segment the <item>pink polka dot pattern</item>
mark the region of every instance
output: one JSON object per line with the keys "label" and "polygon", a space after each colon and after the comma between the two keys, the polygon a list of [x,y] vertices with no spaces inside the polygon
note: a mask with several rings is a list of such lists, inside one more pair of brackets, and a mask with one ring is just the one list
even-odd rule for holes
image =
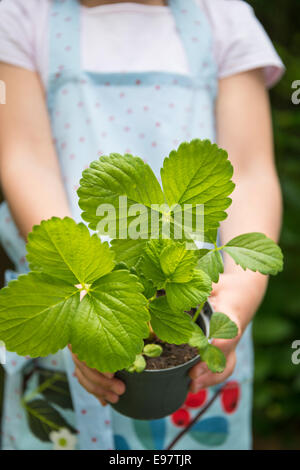
{"label": "pink polka dot pattern", "polygon": [[[51,22],[54,54],[51,55],[51,72],[49,109],[51,109],[53,140],[59,158],[63,179],[73,216],[79,221],[81,212],[78,206],[78,197],[76,193],[83,169],[87,169],[92,161],[112,152],[123,154],[128,153],[139,156],[151,166],[160,181],[159,172],[163,158],[181,142],[193,138],[207,138],[214,139],[214,127],[213,103],[216,81],[209,41],[201,15],[190,10],[190,2],[177,0],[179,7],[176,18],[178,34],[183,35],[188,21],[190,26],[182,42],[186,49],[186,55],[191,67],[191,76],[186,77],[172,74],[149,73],[129,73],[94,75],[80,70],[79,43],[74,31],[79,30],[79,2],[74,0],[52,0]],[[74,374],[73,362],[69,367],[69,380],[77,400],[77,423],[75,427],[80,430],[80,440],[85,439],[87,448],[110,448],[113,444],[110,438],[111,428],[116,425],[106,407],[102,409],[94,397],[86,396],[82,398],[83,390]],[[21,244],[21,239],[17,234],[7,240],[13,247],[9,250],[17,252],[16,261],[19,269],[25,269],[25,253],[14,249],[15,238]],[[13,356],[6,365],[12,369],[18,370],[32,360]],[[54,370],[60,370],[61,365],[56,355],[43,359],[43,364]],[[17,406],[13,414],[14,418],[21,424],[22,413]],[[5,222],[8,227],[13,227],[11,218],[8,214]],[[11,390],[15,400],[21,398],[14,392],[15,387]],[[6,435],[14,438],[14,433],[10,432]]]}

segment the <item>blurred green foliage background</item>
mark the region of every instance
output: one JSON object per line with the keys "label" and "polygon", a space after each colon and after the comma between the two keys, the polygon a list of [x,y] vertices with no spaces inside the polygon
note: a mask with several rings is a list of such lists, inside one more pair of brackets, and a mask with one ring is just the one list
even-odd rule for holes
{"label": "blurred green foliage background", "polygon": [[[271,92],[274,127],[276,159],[284,197],[284,219],[281,243],[285,257],[285,269],[281,274],[271,280],[267,294],[254,322],[254,333],[256,364],[253,419],[254,437],[254,447],[258,449],[300,449],[300,365],[293,365],[291,359],[292,352],[291,345],[295,339],[300,340],[300,105],[292,105],[291,96],[293,91],[291,87],[293,80],[300,80],[300,0],[249,0],[259,18],[272,39],[287,68],[287,72],[281,81]],[[3,283],[3,272],[9,265],[9,261],[0,248],[0,282]],[[3,372],[0,365],[0,409],[3,381]]]}
{"label": "blurred green foliage background", "polygon": [[293,81],[300,79],[300,0],[295,0],[252,0],[248,2],[254,7],[256,14],[271,37],[287,69],[286,73],[281,81],[271,92],[275,140],[276,160],[284,198],[284,217],[281,244],[285,257],[285,267],[283,273],[270,280],[268,292],[254,322],[255,360],[256,368],[254,394],[254,422],[255,444],[257,448],[287,448],[300,449],[300,365],[293,365],[291,360],[292,342],[296,339],[300,340],[300,105],[294,105],[291,100]]}

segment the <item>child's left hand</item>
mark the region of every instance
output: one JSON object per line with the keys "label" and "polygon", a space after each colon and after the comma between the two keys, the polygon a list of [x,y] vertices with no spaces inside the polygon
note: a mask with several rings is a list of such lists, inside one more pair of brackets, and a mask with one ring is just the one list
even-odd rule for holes
{"label": "child's left hand", "polygon": [[221,373],[212,373],[203,361],[192,368],[189,374],[192,380],[190,387],[190,392],[195,393],[201,389],[216,385],[225,381],[231,376],[235,368],[236,362],[236,348],[246,327],[256,311],[264,293],[267,281],[263,281],[262,276],[256,273],[238,271],[233,273],[224,274],[220,276],[219,284],[215,284],[211,296],[210,301],[215,310],[226,314],[237,324],[239,332],[235,338],[230,340],[213,339],[213,344],[221,349],[225,356],[227,361],[225,370]]}

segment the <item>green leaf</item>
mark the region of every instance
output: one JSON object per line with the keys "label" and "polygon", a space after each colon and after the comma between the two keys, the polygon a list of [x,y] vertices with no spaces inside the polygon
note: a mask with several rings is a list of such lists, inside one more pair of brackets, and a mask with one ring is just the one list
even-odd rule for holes
{"label": "green leaf", "polygon": [[233,192],[234,184],[231,180],[233,169],[231,163],[229,162],[227,153],[208,140],[200,140],[196,139],[188,143],[181,144],[177,150],[170,153],[169,157],[165,159],[161,173],[163,187],[167,202],[170,207],[175,204],[179,204],[182,206],[185,204],[204,205],[204,228],[205,232],[210,232],[219,227],[219,222],[225,219],[226,215],[225,211],[231,203],[231,199],[227,197]]}
{"label": "green leaf", "polygon": [[141,353],[144,345],[143,341],[149,334],[148,322],[150,318],[146,306],[147,302],[142,293],[143,287],[135,276],[125,271],[114,271],[101,278],[93,284],[92,288],[80,303],[72,330],[71,338],[72,350],[77,354],[79,359],[85,361],[89,367],[95,368],[103,372],[115,372],[131,365],[137,354]]}
{"label": "green leaf", "polygon": [[208,345],[205,349],[201,351],[201,358],[207,365],[210,370],[215,373],[219,373],[223,372],[226,366],[226,359],[222,351],[214,345],[208,344]]}
{"label": "green leaf", "polygon": [[66,409],[73,409],[73,405],[69,386],[66,374],[59,372],[55,372],[50,370],[42,369],[38,369],[38,380],[39,386],[42,386],[42,389],[40,393],[44,396],[46,400],[60,406],[61,408]]}
{"label": "green leaf", "polygon": [[163,288],[166,282],[171,282],[184,283],[190,281],[194,275],[194,267],[196,266],[198,258],[196,252],[192,250],[186,250],[185,244],[166,239],[164,240],[152,240],[147,243],[143,256],[137,267],[138,272],[141,272],[147,279],[151,279],[154,285],[159,289]]}
{"label": "green leaf", "polygon": [[156,289],[151,280],[146,278],[143,274],[137,272],[136,268],[132,267],[130,270],[130,272],[138,277],[139,281],[143,286],[143,295],[148,299],[152,298],[156,293],[157,290]]}
{"label": "green leaf", "polygon": [[147,356],[148,357],[158,357],[162,355],[163,349],[159,344],[146,344],[143,350],[143,354]]}
{"label": "green leaf", "polygon": [[[123,262],[118,262],[120,263],[116,263],[114,267],[113,271],[124,270],[128,270],[128,266]],[[134,268],[131,268],[130,271],[131,272]],[[136,270],[135,272],[132,274],[136,274]]]}
{"label": "green leaf", "polygon": [[283,256],[280,247],[272,240],[262,233],[252,232],[254,233],[247,233],[236,237],[226,244],[223,249],[233,258],[235,262],[241,266],[244,270],[249,269],[253,271],[258,271],[263,274],[271,274],[275,275],[283,269]]}
{"label": "green leaf", "polygon": [[218,282],[219,278],[219,274],[224,272],[224,268],[223,261],[222,257],[219,251],[211,250],[212,251],[206,250],[199,250],[206,253],[200,258],[197,267],[207,273],[213,282]]}
{"label": "green leaf", "polygon": [[189,282],[185,283],[180,283],[168,282],[166,285],[166,289],[167,299],[170,306],[173,311],[177,311],[188,310],[197,306],[207,300],[212,288],[211,284],[211,280],[208,275],[204,272],[198,269],[194,269],[193,278]]}
{"label": "green leaf", "polygon": [[115,254],[115,259],[117,263],[123,262],[129,267],[127,268],[135,267],[142,256],[145,249],[147,241],[141,239],[135,240],[129,239],[123,240],[117,239],[111,240],[111,248]]}
{"label": "green leaf", "polygon": [[211,318],[210,325],[210,338],[229,339],[235,338],[238,334],[238,330],[237,326],[228,316],[223,313],[218,312],[214,312]]}
{"label": "green leaf", "polygon": [[152,281],[147,279],[142,275],[138,275],[139,279],[144,288],[143,293],[144,296],[148,299],[152,298],[155,294],[156,293],[156,289]]}
{"label": "green leaf", "polygon": [[218,229],[211,229],[213,230],[209,230],[205,231],[205,239],[204,241],[213,245],[218,242],[217,241]]}
{"label": "green leaf", "polygon": [[143,287],[135,276],[131,275],[127,270],[111,272],[97,280],[80,303],[79,296],[79,291],[61,280],[55,279],[41,273],[30,273],[10,282],[8,286],[0,291],[0,337],[6,344],[7,349],[22,355],[28,354],[32,357],[45,356],[49,354],[53,354],[70,343],[74,352],[91,367],[95,367],[104,372],[114,372],[132,363],[136,355],[143,350],[143,339],[149,335],[148,322],[150,318],[146,305],[147,301],[141,293]]}
{"label": "green leaf", "polygon": [[193,271],[197,263],[197,257],[195,251],[191,250],[186,250],[185,244],[181,243],[174,243],[172,244],[168,244],[162,251],[160,255],[160,264],[163,271],[167,279],[173,282],[183,283],[191,280],[193,276]]}
{"label": "green leaf", "polygon": [[70,218],[59,219],[55,217],[49,220],[41,222],[40,226],[35,226],[28,237],[27,251],[28,253],[27,258],[31,270],[40,271],[73,284],[88,284],[111,271],[114,265],[113,253],[109,248],[108,243],[102,243],[97,235],[91,236],[86,226],[82,223],[78,224]]}
{"label": "green leaf", "polygon": [[71,329],[79,303],[79,290],[65,282],[41,273],[33,273],[22,275],[16,280],[11,281],[8,286],[0,291],[0,337],[5,343],[8,350],[24,356],[28,354],[32,357],[45,356],[56,353],[59,349],[63,349],[69,342]]}
{"label": "green leaf", "polygon": [[[83,172],[78,192],[79,198],[79,206],[83,210],[82,217],[85,221],[89,222],[91,228],[96,230],[98,224],[106,215],[97,214],[98,207],[103,204],[111,204],[116,210],[116,223],[117,234],[111,235],[115,238],[121,238],[118,234],[119,222],[123,223],[127,218],[127,214],[123,211],[119,211],[119,196],[127,196],[127,209],[137,204],[142,204],[146,209],[147,218],[151,212],[150,208],[152,204],[164,204],[164,198],[162,190],[152,170],[141,158],[128,155],[111,154],[108,156],[103,156],[98,160],[91,163],[90,167]],[[128,217],[128,223],[132,221],[134,217]]]}
{"label": "green leaf", "polygon": [[151,325],[156,335],[163,341],[173,344],[178,344],[187,343],[193,331],[193,325],[191,319],[188,314],[184,313],[185,312],[172,311],[165,296],[163,296],[156,299],[150,303]]}
{"label": "green leaf", "polygon": [[56,431],[61,428],[65,428],[69,429],[72,433],[77,434],[76,430],[64,419],[60,413],[45,400],[40,399],[36,399],[26,403],[25,407],[27,414],[28,423],[31,431],[38,439],[44,442],[50,442],[49,434],[53,431]]}
{"label": "green leaf", "polygon": [[163,288],[166,280],[166,276],[161,267],[160,260],[160,256],[163,249],[169,241],[156,240],[152,240],[145,246],[144,254],[137,266],[137,271],[142,273],[145,277],[153,282],[154,286],[158,289]]}
{"label": "green leaf", "polygon": [[136,356],[135,360],[132,365],[131,365],[127,368],[128,372],[134,373],[133,372],[139,373],[143,372],[146,367],[146,361],[142,354],[140,354]]}
{"label": "green leaf", "polygon": [[199,352],[204,349],[209,345],[208,340],[203,331],[197,324],[193,323],[193,332],[188,342],[189,345],[193,347],[197,347],[199,351]]}

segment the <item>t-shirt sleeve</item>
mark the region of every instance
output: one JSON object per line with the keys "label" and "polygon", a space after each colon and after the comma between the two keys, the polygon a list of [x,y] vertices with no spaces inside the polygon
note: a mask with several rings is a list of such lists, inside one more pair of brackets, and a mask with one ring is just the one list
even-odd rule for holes
{"label": "t-shirt sleeve", "polygon": [[36,70],[36,65],[34,55],[34,47],[33,28],[28,8],[27,2],[23,0],[2,0],[0,3],[0,61],[3,62],[30,70]]}
{"label": "t-shirt sleeve", "polygon": [[276,50],[264,28],[256,17],[253,8],[243,0],[211,0],[205,1],[208,16],[212,26],[214,42],[214,53],[218,68],[219,79],[239,73],[258,68],[262,68],[264,72],[266,86],[271,87],[280,79],[284,72],[285,68]]}

